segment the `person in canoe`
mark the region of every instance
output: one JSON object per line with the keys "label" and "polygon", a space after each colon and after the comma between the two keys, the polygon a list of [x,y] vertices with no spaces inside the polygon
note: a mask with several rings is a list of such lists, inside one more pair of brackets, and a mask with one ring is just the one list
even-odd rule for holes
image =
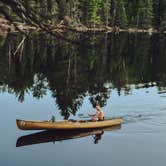
{"label": "person in canoe", "polygon": [[100,106],[97,104],[95,108],[96,108],[96,113],[94,114],[88,114],[91,118],[92,116],[92,121],[103,121],[104,119],[104,113]]}

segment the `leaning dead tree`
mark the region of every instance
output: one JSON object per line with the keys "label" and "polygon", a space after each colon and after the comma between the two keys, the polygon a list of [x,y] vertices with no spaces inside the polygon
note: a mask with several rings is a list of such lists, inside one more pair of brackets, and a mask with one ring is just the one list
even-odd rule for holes
{"label": "leaning dead tree", "polygon": [[26,0],[0,0],[1,4],[0,9],[1,14],[3,14],[5,18],[6,19],[12,24],[19,30],[19,27],[18,29],[17,25],[11,15],[11,12],[17,16],[20,20],[28,25],[38,28],[40,28],[46,30],[50,30],[51,28],[51,26],[48,26],[48,20],[43,16],[45,15],[40,15],[35,12],[34,8],[29,5]]}

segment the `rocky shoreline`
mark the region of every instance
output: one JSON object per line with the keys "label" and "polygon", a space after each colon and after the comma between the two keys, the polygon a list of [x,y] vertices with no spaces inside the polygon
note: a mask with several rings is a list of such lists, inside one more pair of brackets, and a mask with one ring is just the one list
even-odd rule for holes
{"label": "rocky shoreline", "polygon": [[[148,34],[157,33],[166,33],[166,30],[162,31],[157,30],[152,28],[147,29],[143,29],[133,28],[122,29],[118,27],[105,27],[99,28],[95,27],[93,28],[89,28],[85,26],[73,26],[73,27],[65,25],[62,23],[59,24],[55,26],[54,25],[50,25],[50,30],[53,32],[63,33],[63,32],[67,31],[80,32],[78,33],[89,32],[103,32],[107,33],[112,32],[117,33],[121,32],[136,33],[150,33]],[[27,32],[33,30],[42,30],[42,29],[38,27],[30,26],[24,23],[16,22],[11,23],[5,19],[1,17],[0,20],[0,35],[2,35],[11,32],[20,32],[18,31]]]}

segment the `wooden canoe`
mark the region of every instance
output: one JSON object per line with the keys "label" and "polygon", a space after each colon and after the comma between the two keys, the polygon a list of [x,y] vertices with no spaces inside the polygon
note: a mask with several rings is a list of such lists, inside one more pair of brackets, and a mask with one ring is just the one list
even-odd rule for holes
{"label": "wooden canoe", "polygon": [[18,128],[22,130],[67,130],[90,129],[100,128],[109,127],[116,125],[120,125],[122,123],[122,119],[120,118],[112,118],[102,121],[96,121],[94,122],[90,120],[79,121],[73,120],[68,120],[52,122],[48,121],[34,121],[16,120],[16,121]]}
{"label": "wooden canoe", "polygon": [[104,133],[104,131],[110,131],[117,130],[121,128],[121,125],[117,125],[107,128],[94,129],[74,130],[46,130],[44,131],[31,134],[19,137],[17,140],[16,145],[16,147],[32,145],[37,144],[52,142],[61,141],[72,139],[75,139],[90,136],[99,135],[103,135]]}

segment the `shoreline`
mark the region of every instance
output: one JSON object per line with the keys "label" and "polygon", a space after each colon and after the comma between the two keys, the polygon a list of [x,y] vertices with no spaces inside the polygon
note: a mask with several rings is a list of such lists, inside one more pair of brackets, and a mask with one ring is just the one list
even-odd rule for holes
{"label": "shoreline", "polygon": [[72,31],[83,33],[84,32],[97,32],[112,33],[118,33],[122,32],[135,33],[160,33],[165,34],[166,32],[166,31],[160,31],[156,29],[151,28],[147,29],[132,28],[128,28],[124,29],[120,28],[109,27],[103,28],[87,28],[87,27],[83,29],[79,28],[75,27],[77,28],[70,28],[66,27],[66,29],[68,29]]}
{"label": "shoreline", "polygon": [[[100,32],[107,33],[118,33],[122,32],[135,33],[147,33],[151,34],[156,33],[166,34],[166,30],[163,31],[152,28],[146,29],[134,28],[130,28],[122,29],[118,27],[102,27],[96,28],[98,27],[91,28],[83,26],[78,26],[72,27],[61,24],[57,24],[59,25],[49,25],[51,26],[50,31],[54,32],[63,33],[67,31],[71,31],[79,33],[87,33],[85,32],[94,33]],[[6,34],[12,32],[21,32],[25,33],[33,30],[37,31],[41,31],[42,29],[38,27],[32,26],[30,26],[24,23],[17,22],[11,23],[5,19],[1,17],[0,20],[0,35]]]}

